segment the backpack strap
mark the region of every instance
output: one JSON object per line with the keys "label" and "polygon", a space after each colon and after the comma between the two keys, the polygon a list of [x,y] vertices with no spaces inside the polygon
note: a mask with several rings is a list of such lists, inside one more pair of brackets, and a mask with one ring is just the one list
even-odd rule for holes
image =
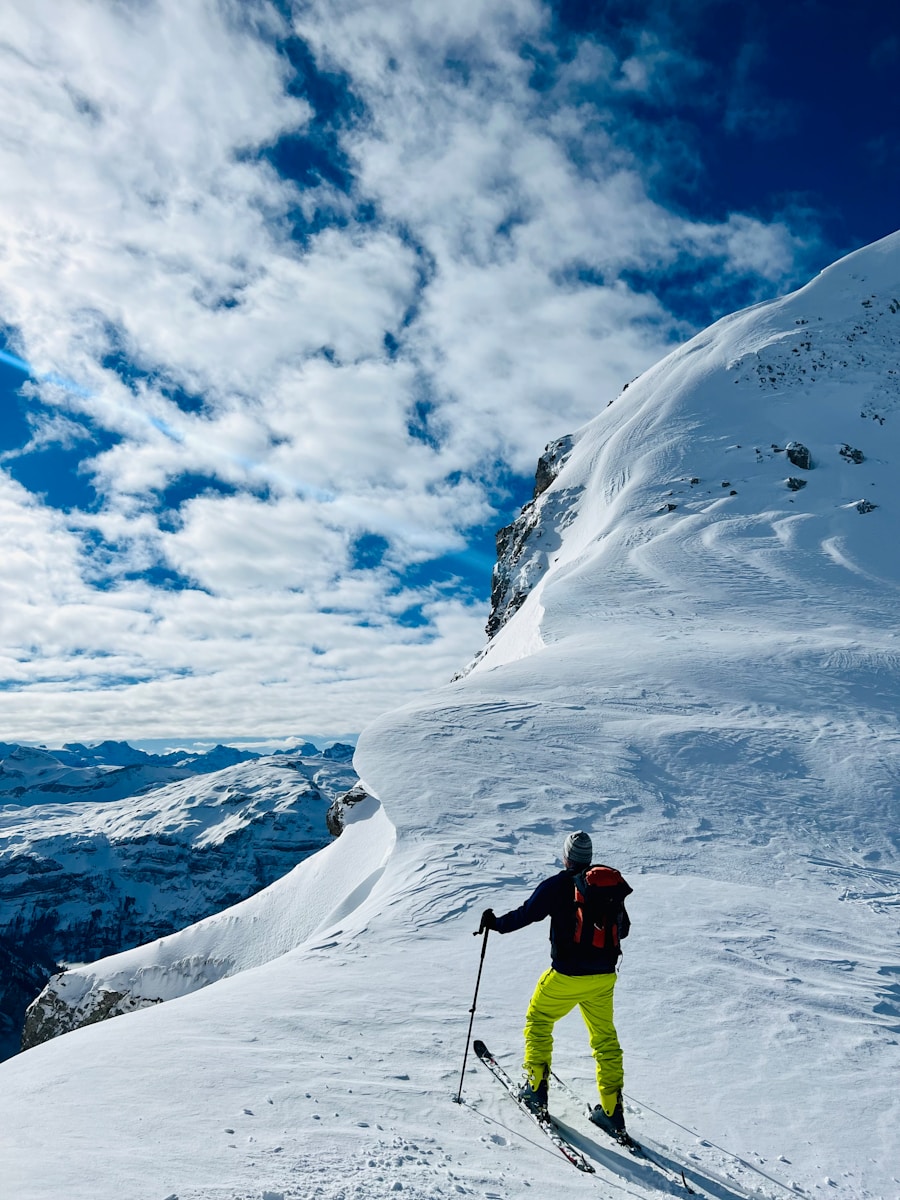
{"label": "backpack strap", "polygon": [[584,872],[575,876],[574,885],[575,919],[574,940],[576,944],[581,944],[583,940],[584,928],[584,912],[586,885]]}

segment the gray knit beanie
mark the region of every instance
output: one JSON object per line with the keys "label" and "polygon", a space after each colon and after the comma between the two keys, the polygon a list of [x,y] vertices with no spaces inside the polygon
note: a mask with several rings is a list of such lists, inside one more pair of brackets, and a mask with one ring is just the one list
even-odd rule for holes
{"label": "gray knit beanie", "polygon": [[590,865],[592,858],[592,844],[590,836],[584,830],[567,835],[564,845],[564,859],[574,865]]}

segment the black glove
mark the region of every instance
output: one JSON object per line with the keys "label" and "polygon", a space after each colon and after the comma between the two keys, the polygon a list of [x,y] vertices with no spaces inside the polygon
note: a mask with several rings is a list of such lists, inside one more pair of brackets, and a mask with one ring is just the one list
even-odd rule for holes
{"label": "black glove", "polygon": [[480,926],[478,932],[479,934],[487,930],[498,930],[497,919],[492,909],[488,908],[482,913]]}

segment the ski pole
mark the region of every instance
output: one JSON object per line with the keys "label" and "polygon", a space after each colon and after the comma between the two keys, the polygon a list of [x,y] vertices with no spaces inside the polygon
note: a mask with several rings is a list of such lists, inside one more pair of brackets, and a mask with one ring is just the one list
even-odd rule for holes
{"label": "ski pole", "polygon": [[[484,935],[478,972],[470,1015],[470,1019],[463,1062],[458,1094],[455,1098],[456,1103],[462,1103],[462,1089],[466,1066],[467,1058],[476,1008],[477,998],[490,929],[487,926],[484,930]],[[472,936],[478,936],[478,930]]]}

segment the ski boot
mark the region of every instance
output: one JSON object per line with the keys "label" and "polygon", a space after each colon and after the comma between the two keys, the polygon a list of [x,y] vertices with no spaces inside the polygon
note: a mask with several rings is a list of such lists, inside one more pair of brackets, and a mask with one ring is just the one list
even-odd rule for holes
{"label": "ski boot", "polygon": [[607,1113],[601,1104],[596,1105],[590,1115],[590,1120],[605,1132],[618,1141],[624,1141],[628,1137],[625,1125],[621,1091],[616,1096],[616,1104],[612,1114]]}
{"label": "ski boot", "polygon": [[[549,1068],[545,1066],[527,1076],[519,1088],[518,1099],[522,1103],[538,1116],[546,1116],[548,1112],[548,1088]],[[532,1080],[537,1077],[538,1081],[534,1086]]]}

